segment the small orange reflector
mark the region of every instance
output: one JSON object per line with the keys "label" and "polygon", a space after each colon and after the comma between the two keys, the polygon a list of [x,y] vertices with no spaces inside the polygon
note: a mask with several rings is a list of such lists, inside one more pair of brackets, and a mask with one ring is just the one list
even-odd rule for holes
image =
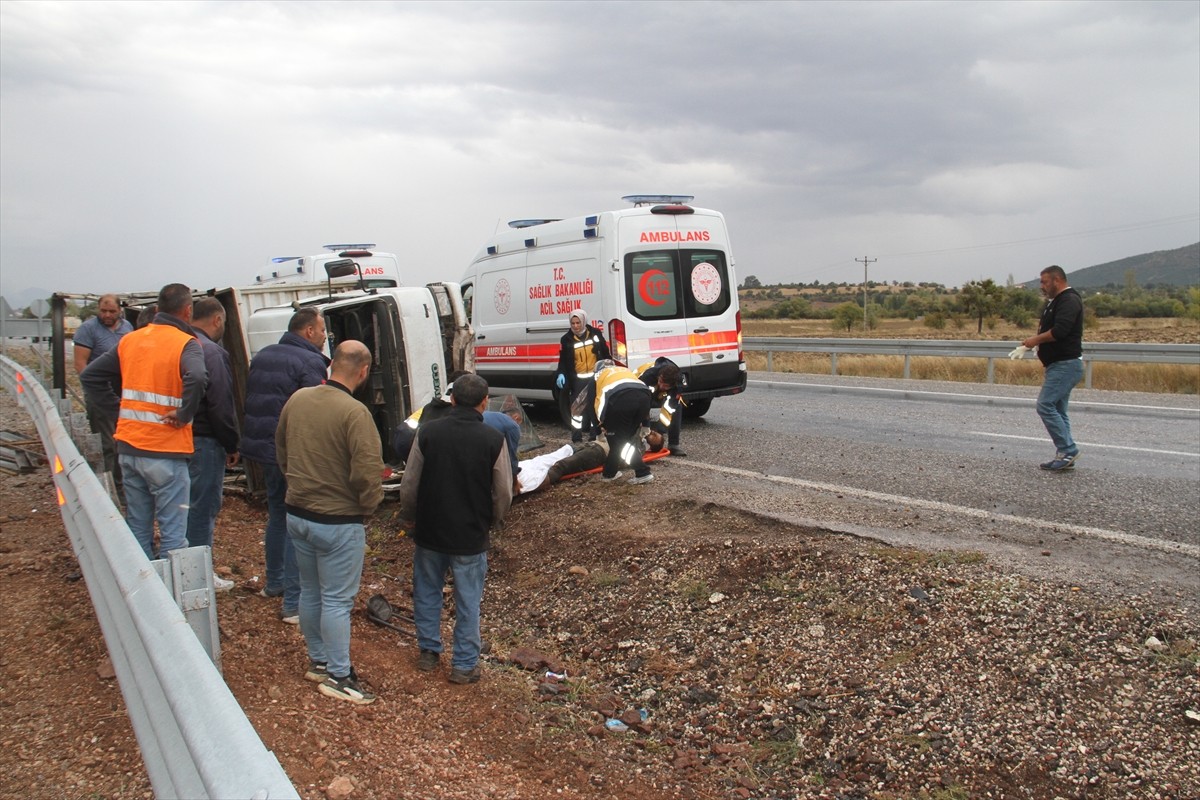
{"label": "small orange reflector", "polygon": [[63,470],[63,468],[60,457],[56,455],[54,462],[54,470],[55,474],[61,473]]}
{"label": "small orange reflector", "polygon": [[61,506],[65,505],[65,499],[63,494],[60,488],[57,490],[58,500],[58,504]]}

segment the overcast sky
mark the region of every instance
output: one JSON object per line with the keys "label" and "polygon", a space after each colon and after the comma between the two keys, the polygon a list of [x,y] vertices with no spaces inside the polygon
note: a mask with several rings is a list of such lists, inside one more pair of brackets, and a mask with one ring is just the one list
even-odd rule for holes
{"label": "overcast sky", "polygon": [[4,2],[0,10],[0,293],[11,298],[29,287],[71,292],[144,291],[178,280],[196,288],[249,284],[273,256],[313,255],[327,242],[365,241],[401,255],[405,283],[458,279],[485,238],[512,218],[573,216],[620,208],[625,193],[685,193],[726,215],[739,274],[765,282],[860,281],[865,257],[873,280],[934,281],[953,286],[978,278],[1029,280],[1051,262],[1069,270],[1200,241],[1200,2],[639,2],[339,3]]}

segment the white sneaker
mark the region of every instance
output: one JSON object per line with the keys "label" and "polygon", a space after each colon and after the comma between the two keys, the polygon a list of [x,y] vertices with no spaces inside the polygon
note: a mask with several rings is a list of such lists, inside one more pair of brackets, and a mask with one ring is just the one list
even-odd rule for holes
{"label": "white sneaker", "polygon": [[216,592],[228,592],[235,586],[235,582],[220,577],[214,574],[213,577],[213,584]]}
{"label": "white sneaker", "polygon": [[654,474],[647,474],[643,476],[631,478],[628,483],[632,485],[639,485],[648,483],[654,480]]}
{"label": "white sneaker", "polygon": [[614,475],[610,477],[601,475],[601,480],[604,482],[609,482],[614,481],[618,479],[622,476],[622,472],[618,471]]}

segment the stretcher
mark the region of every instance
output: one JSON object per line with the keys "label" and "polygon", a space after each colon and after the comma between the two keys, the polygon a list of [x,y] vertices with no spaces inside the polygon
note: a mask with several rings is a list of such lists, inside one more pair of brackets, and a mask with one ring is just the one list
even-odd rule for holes
{"label": "stretcher", "polygon": [[[647,463],[669,455],[669,451],[666,447],[656,452],[651,453],[649,452],[643,453],[643,462]],[[602,473],[604,466],[598,466],[588,470],[564,475],[560,480],[566,480],[584,475]]]}

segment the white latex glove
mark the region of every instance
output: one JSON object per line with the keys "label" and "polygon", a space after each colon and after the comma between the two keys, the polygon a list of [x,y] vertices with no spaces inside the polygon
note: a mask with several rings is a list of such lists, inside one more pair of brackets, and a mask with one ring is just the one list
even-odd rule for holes
{"label": "white latex glove", "polygon": [[1009,358],[1013,360],[1021,359],[1026,353],[1031,351],[1031,348],[1026,347],[1023,345],[1019,345],[1009,353]]}

